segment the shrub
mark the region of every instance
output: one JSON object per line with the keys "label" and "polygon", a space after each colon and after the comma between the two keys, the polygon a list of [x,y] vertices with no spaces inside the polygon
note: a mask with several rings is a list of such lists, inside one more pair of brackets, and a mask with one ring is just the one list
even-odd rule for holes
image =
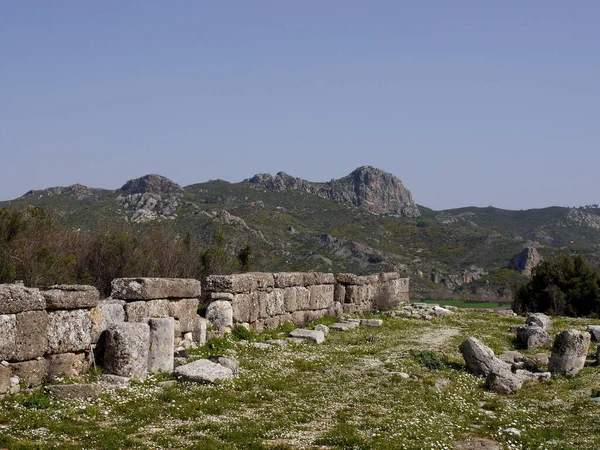
{"label": "shrub", "polygon": [[411,350],[411,356],[422,366],[427,368],[431,370],[439,370],[443,369],[446,365],[448,361],[445,356],[441,356],[436,353],[432,351],[421,351]]}

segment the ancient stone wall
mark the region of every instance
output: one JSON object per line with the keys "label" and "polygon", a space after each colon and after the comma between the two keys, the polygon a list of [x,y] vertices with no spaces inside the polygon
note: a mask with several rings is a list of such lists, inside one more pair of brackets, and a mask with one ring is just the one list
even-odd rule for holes
{"label": "ancient stone wall", "polygon": [[233,327],[237,324],[245,325],[252,329],[259,330],[274,328],[287,321],[300,325],[327,315],[339,316],[343,313],[361,313],[377,308],[394,306],[408,301],[408,279],[402,278],[396,273],[387,273],[365,276],[358,276],[353,274],[309,273],[289,273],[252,273],[208,276],[206,285],[209,297],[206,318],[213,324],[221,328]]}

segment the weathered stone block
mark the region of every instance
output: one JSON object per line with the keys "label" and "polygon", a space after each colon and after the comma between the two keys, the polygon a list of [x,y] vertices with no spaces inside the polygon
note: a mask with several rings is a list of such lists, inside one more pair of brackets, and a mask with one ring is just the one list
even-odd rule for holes
{"label": "weathered stone block", "polygon": [[210,299],[213,300],[223,300],[232,301],[234,298],[234,294],[230,293],[212,292],[210,295]]}
{"label": "weathered stone block", "polygon": [[172,372],[174,365],[174,320],[171,316],[167,318],[153,318],[149,319],[148,324],[150,328],[150,340],[148,360],[148,371],[152,373],[161,372]]}
{"label": "weathered stone block", "polygon": [[206,317],[211,323],[213,325],[220,327],[233,327],[233,308],[231,302],[222,300],[218,300],[210,303],[207,308],[206,313]]}
{"label": "weathered stone block", "polygon": [[297,297],[297,287],[288,287],[283,290],[284,304],[284,310],[291,313],[298,310]]}
{"label": "weathered stone block", "polygon": [[343,304],[337,301],[333,303],[333,304],[328,310],[327,314],[332,316],[335,317],[341,317],[343,313]]}
{"label": "weathered stone block", "polygon": [[256,311],[253,305],[253,298],[252,294],[235,294],[233,300],[232,299],[233,317],[234,321],[239,323],[255,321],[258,317],[258,314],[251,314]]}
{"label": "weathered stone block", "polygon": [[221,365],[231,370],[234,376],[238,375],[239,366],[239,362],[235,358],[224,356],[212,356],[208,359],[213,362]]}
{"label": "weathered stone block", "polygon": [[207,289],[211,292],[246,293],[249,293],[258,290],[266,290],[274,287],[274,281],[273,274],[256,272],[254,273],[250,273],[226,275],[212,275],[207,278]]}
{"label": "weathered stone block", "polygon": [[274,329],[278,327],[280,323],[280,316],[273,316],[275,317],[271,317],[264,319],[263,324],[264,322],[264,328],[267,329]]}
{"label": "weathered stone block", "polygon": [[198,345],[202,345],[206,344],[207,338],[207,328],[210,323],[210,320],[197,316],[196,323],[192,332],[193,341],[197,343]]}
{"label": "weathered stone block", "polygon": [[199,382],[206,382],[213,383],[218,380],[224,380],[233,378],[233,374],[232,370],[217,363],[215,363],[206,359],[202,359],[192,363],[177,367],[173,373],[178,377],[188,381]]}
{"label": "weathered stone block", "polygon": [[10,369],[2,365],[0,365],[0,395],[2,395],[8,393],[10,389],[10,385],[11,371]]}
{"label": "weathered stone block", "polygon": [[361,319],[360,325],[364,327],[381,327],[383,324],[383,320],[379,319]]}
{"label": "weathered stone block", "polygon": [[366,289],[363,288],[366,286],[356,285],[347,285],[345,289],[346,292],[345,303],[348,303],[358,305],[364,302],[365,298]]}
{"label": "weathered stone block", "polygon": [[479,340],[475,338],[470,337],[462,343],[459,348],[462,353],[468,370],[478,376],[482,376],[486,377],[492,372],[500,372],[506,369],[510,370],[510,365],[501,360],[495,356],[493,351]]}
{"label": "weathered stone block", "polygon": [[386,282],[399,279],[400,278],[400,274],[396,272],[384,272],[379,274],[379,282]]}
{"label": "weathered stone block", "polygon": [[184,298],[198,298],[201,294],[201,285],[200,281],[193,279],[163,278],[118,278],[113,280],[111,284],[112,290],[112,298],[128,300],[146,300],[161,299]]}
{"label": "weathered stone block", "polygon": [[45,311],[28,311],[16,315],[17,330],[15,350],[13,354],[12,359],[16,361],[25,361],[33,359],[43,355],[48,351],[48,338],[47,334],[48,326],[48,313]]}
{"label": "weathered stone block", "polygon": [[106,330],[106,347],[104,361],[104,372],[106,373],[143,380],[147,377],[150,330],[149,324],[143,323],[123,323],[121,324],[113,325]]}
{"label": "weathered stone block", "polygon": [[19,284],[0,284],[0,314],[12,314],[29,311],[45,310],[46,306],[46,301],[38,289],[25,287]]}
{"label": "weathered stone block", "polygon": [[53,310],[58,309],[70,309],[91,308],[96,306],[100,299],[100,293],[95,287],[83,285],[54,285],[42,293],[46,301],[47,309]]}
{"label": "weathered stone block", "polygon": [[334,284],[336,280],[335,276],[331,273],[307,272],[309,273],[304,273],[304,286],[306,287],[316,285],[325,285]]}
{"label": "weathered stone block", "polygon": [[45,380],[46,376],[48,361],[43,358],[9,364],[12,372],[12,375],[17,377],[24,383],[26,387],[34,387],[42,385]]}
{"label": "weathered stone block", "polygon": [[535,313],[526,318],[526,325],[536,325],[543,330],[547,330],[551,324],[550,319],[548,316],[542,313]]}
{"label": "weathered stone block", "polygon": [[48,338],[49,352],[54,354],[63,353],[75,352],[89,349],[91,342],[91,314],[90,310],[78,309],[80,310],[53,311],[48,314],[49,320],[47,332]]}
{"label": "weathered stone block", "polygon": [[49,355],[47,358],[48,363],[46,377],[46,381],[52,381],[59,377],[76,377],[86,372],[88,368],[87,359],[85,353],[65,353],[63,354]]}
{"label": "weathered stone block", "polygon": [[199,303],[199,299],[195,298],[187,298],[179,300],[170,301],[168,306],[169,308],[169,316],[173,317],[180,322],[181,332],[185,333],[193,331],[195,325]]}
{"label": "weathered stone block", "polygon": [[96,307],[91,310],[91,337],[92,343],[98,342],[102,333],[110,326],[114,324],[123,323],[125,320],[125,313],[124,306],[119,303],[111,301],[101,301]]}
{"label": "weathered stone block", "polygon": [[281,289],[275,289],[271,292],[267,293],[266,300],[266,313],[268,317],[270,317],[283,314],[285,312],[284,303],[284,291]]}
{"label": "weathered stone block", "polygon": [[62,385],[52,385],[45,388],[48,393],[53,397],[60,400],[91,400],[97,398],[102,392],[102,386],[99,384],[64,384]]}
{"label": "weathered stone block", "polygon": [[547,348],[548,349],[552,347],[552,339],[544,329],[537,325],[532,325],[520,326],[517,330],[516,337],[518,342],[526,348],[531,350],[543,348]]}
{"label": "weathered stone block", "polygon": [[258,304],[258,315],[259,319],[265,319],[269,317],[267,313],[267,307],[268,293],[265,291],[259,291],[253,293],[253,297],[257,298]]}
{"label": "weathered stone block", "polygon": [[302,287],[298,287],[296,291],[296,299],[298,310],[306,310],[310,309],[310,293],[308,288]]}
{"label": "weathered stone block", "polygon": [[367,281],[364,277],[360,276],[350,273],[338,273],[336,277],[337,281],[342,284],[347,285],[364,285]]}
{"label": "weathered stone block", "polygon": [[298,286],[304,286],[304,273],[298,272],[284,272],[280,273],[273,273],[274,281],[274,288],[286,288]]}
{"label": "weathered stone block", "polygon": [[316,330],[300,329],[296,329],[291,332],[289,336],[293,338],[298,338],[302,339],[309,340],[317,344],[322,344],[325,340],[324,332]]}
{"label": "weathered stone block", "polygon": [[555,339],[551,355],[548,366],[550,372],[571,375],[576,374],[583,369],[590,344],[591,338],[590,334],[586,332],[581,332],[571,329],[561,332]]}
{"label": "weathered stone block", "polygon": [[338,283],[334,285],[334,300],[335,302],[344,303],[346,296],[346,291],[345,286],[339,283]]}
{"label": "weathered stone block", "polygon": [[17,331],[17,326],[16,315],[13,314],[9,315],[0,315],[0,360],[12,360],[16,349]]}
{"label": "weathered stone block", "polygon": [[309,293],[309,305],[310,309],[314,310],[323,309],[327,308],[333,305],[334,285],[330,284],[328,285],[316,285],[308,287]]}

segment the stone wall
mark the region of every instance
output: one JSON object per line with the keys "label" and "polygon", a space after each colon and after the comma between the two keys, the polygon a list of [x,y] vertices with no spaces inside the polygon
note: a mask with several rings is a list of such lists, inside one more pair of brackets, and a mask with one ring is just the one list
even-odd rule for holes
{"label": "stone wall", "polygon": [[207,280],[208,302],[206,318],[213,324],[224,330],[240,324],[259,331],[268,328],[275,328],[280,324],[290,321],[298,326],[326,315],[339,316],[343,313],[362,313],[378,307],[391,307],[403,302],[408,302],[408,279],[402,278],[396,273],[387,273],[365,276],[358,276],[353,274],[309,273],[289,273],[252,273],[208,276]]}

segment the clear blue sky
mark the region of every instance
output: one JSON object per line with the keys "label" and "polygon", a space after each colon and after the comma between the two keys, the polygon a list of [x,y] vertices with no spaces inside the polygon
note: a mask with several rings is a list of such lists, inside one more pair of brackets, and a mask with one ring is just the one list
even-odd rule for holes
{"label": "clear blue sky", "polygon": [[0,200],[12,199],[32,189],[77,183],[114,190],[131,178],[157,172],[183,185],[219,178],[236,182],[260,172],[284,171],[316,182],[342,177],[360,165],[373,165],[395,174],[405,183],[418,203],[437,209],[474,205],[522,208],[600,203],[600,2],[595,1],[293,1],[0,1]]}

